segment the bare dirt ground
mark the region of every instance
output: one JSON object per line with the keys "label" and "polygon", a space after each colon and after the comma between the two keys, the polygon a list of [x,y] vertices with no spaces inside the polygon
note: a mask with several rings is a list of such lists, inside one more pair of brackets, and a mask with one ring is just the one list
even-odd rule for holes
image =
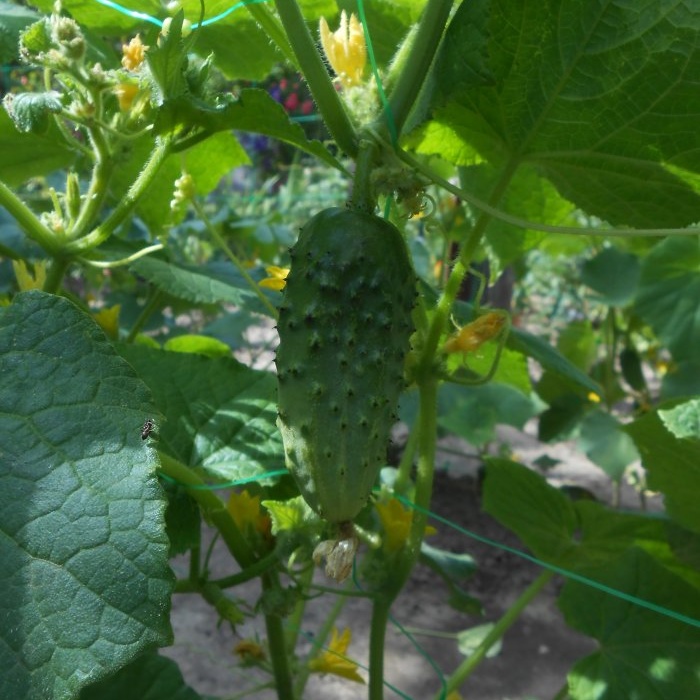
{"label": "bare dirt ground", "polygon": [[[463,659],[451,634],[490,621],[496,621],[541,571],[536,565],[440,525],[437,533],[429,539],[432,545],[454,552],[467,552],[476,558],[479,571],[463,586],[483,604],[483,617],[458,612],[447,605],[448,590],[440,578],[429,569],[419,565],[392,610],[396,620],[407,628],[434,631],[438,636],[414,635],[426,655],[421,654],[396,626],[389,626],[385,648],[386,681],[400,692],[386,688],[385,697],[418,700],[440,697],[441,677],[426,656],[446,674],[455,669]],[[566,627],[555,601],[563,581],[555,578],[506,634],[500,655],[486,660],[459,690],[465,700],[549,700],[562,688],[571,665],[595,649],[595,643]],[[178,661],[188,683],[201,694],[230,698],[261,681],[253,670],[240,668],[232,650],[238,640],[260,633],[259,620],[241,625],[235,635],[228,626],[217,626],[217,613],[197,596],[176,596],[172,618],[176,638],[174,646],[162,651]],[[497,542],[523,549],[517,538],[481,510],[477,475],[478,459],[467,457],[456,458],[454,452],[469,450],[462,442],[448,439],[440,443],[444,449],[439,455],[432,510],[459,525]],[[546,475],[551,483],[584,486],[601,500],[609,502],[611,489],[607,477],[568,446],[544,447],[526,433],[506,429],[500,436],[512,445],[518,459],[527,464],[544,452],[562,461]],[[361,663],[367,661],[370,603],[355,598],[346,605],[338,627],[350,626],[353,638],[348,654]],[[360,700],[366,697],[366,687],[330,676],[312,676],[305,692],[307,700]],[[310,602],[301,633],[314,636],[336,596],[325,595]],[[212,563],[215,575],[232,573],[227,553],[218,547]],[[256,584],[236,589],[234,593],[254,603],[259,591]],[[623,506],[634,508],[640,504],[634,490],[625,487],[622,494]],[[271,690],[263,690],[249,697],[266,700],[276,697]],[[174,562],[180,576],[186,573],[185,561]],[[328,584],[320,571],[317,582]]]}

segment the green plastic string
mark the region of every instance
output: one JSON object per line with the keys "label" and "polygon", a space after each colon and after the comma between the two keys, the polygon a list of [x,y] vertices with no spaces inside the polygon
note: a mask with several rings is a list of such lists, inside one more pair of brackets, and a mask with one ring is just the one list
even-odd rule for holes
{"label": "green plastic string", "polygon": [[[115,10],[126,16],[136,19],[145,21],[160,27],[164,26],[162,21],[148,14],[127,8],[112,0],[95,0],[97,3]],[[201,22],[192,23],[192,28],[195,29],[201,26],[207,26],[218,22],[244,6],[252,4],[258,4],[269,0],[242,0],[222,12]]]}
{"label": "green plastic string", "polygon": [[192,485],[184,484],[163,473],[159,473],[160,478],[169,483],[183,487],[192,490],[207,490],[212,491],[238,487],[244,485],[254,482],[258,482],[269,478],[273,478],[290,474],[287,469],[283,469],[263,473],[222,483],[212,484],[202,484]]}
{"label": "green plastic string", "polygon": [[[439,679],[441,686],[441,691],[440,700],[445,700],[447,696],[447,682],[441,669],[429,653],[425,651],[415,638],[393,615],[389,614],[389,621],[409,640],[416,650],[430,665],[434,670]],[[364,592],[357,575],[357,570],[356,561],[354,559],[352,569],[352,580],[355,586],[359,591]]]}
{"label": "green plastic string", "polygon": [[430,511],[419,506],[402,496],[395,495],[400,502],[418,512],[424,514],[470,538],[514,555],[531,562],[554,573],[559,574],[577,582],[591,587],[623,600],[700,629],[700,621],[691,617],[618,590],[566,569],[543,561],[533,556],[514,548],[494,541],[470,531]]}
{"label": "green plastic string", "polygon": [[434,670],[439,679],[441,686],[440,700],[445,700],[447,696],[447,682],[443,673],[438,665],[427,651],[425,651],[415,638],[394,616],[390,614],[389,618],[392,623],[411,643],[417,651],[419,655],[423,656]]}
{"label": "green plastic string", "polygon": [[381,80],[366,19],[363,0],[357,0],[359,18],[363,28],[371,70],[375,80],[382,105],[390,136],[392,145],[397,147],[398,143],[398,136],[392,110],[387,97]]}
{"label": "green plastic string", "polygon": [[[403,496],[396,495],[397,499],[406,506],[431,518],[455,530],[465,536],[505,552],[512,554],[550,571],[628,602],[694,627],[700,629],[700,620],[688,616],[670,609],[623,592],[584,576],[541,560],[522,551],[477,534],[427,509],[422,508]],[[183,484],[163,474],[159,475],[165,480],[193,490],[216,490],[234,487],[261,480],[290,474],[287,470],[276,470],[262,474],[235,480],[221,484],[205,485],[191,485]]]}

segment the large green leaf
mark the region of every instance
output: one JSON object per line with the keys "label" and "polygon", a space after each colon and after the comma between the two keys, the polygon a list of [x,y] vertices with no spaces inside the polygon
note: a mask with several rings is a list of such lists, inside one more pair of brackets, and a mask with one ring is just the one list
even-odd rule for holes
{"label": "large green leaf", "polygon": [[696,533],[700,533],[700,510],[698,506],[697,496],[700,491],[700,440],[694,437],[677,438],[665,426],[658,413],[654,412],[643,416],[624,428],[632,437],[641,456],[643,465],[648,470],[649,488],[663,492],[666,506],[669,512],[678,522]]}
{"label": "large green leaf", "polygon": [[621,423],[611,414],[600,410],[593,410],[583,419],[580,430],[579,446],[592,461],[600,467],[615,481],[620,481],[626,468],[639,457],[638,453],[630,436],[623,432]]}
{"label": "large green leaf", "polygon": [[538,557],[560,567],[573,571],[581,571],[615,561],[633,546],[641,547],[654,556],[662,563],[697,584],[697,575],[675,558],[667,542],[667,522],[657,517],[616,511],[599,503],[585,500],[573,502],[562,492],[549,485],[543,478],[524,466],[501,459],[491,458],[488,462],[484,491],[484,508],[504,525],[515,532]]}
{"label": "large green leaf", "polygon": [[[624,697],[639,700],[658,700],[662,698],[700,698],[700,629],[685,623],[646,609],[599,590],[568,581],[560,598],[560,606],[569,625],[599,641],[600,649],[577,663],[569,674],[569,694],[573,700],[619,700]],[[698,591],[664,568],[642,550],[633,548],[620,558],[591,573],[594,578],[608,586],[698,620],[699,602]]]}
{"label": "large green leaf", "polygon": [[164,109],[173,108],[186,125],[197,125],[209,133],[233,129],[266,135],[293,145],[315,156],[329,165],[342,170],[342,167],[319,140],[308,140],[300,124],[292,121],[281,105],[273,99],[271,95],[264,90],[255,88],[246,88],[241,91],[238,98],[216,106],[208,107],[185,97],[165,105]]}
{"label": "large green leaf", "polygon": [[625,306],[632,301],[636,292],[640,276],[640,268],[638,256],[624,252],[614,247],[606,247],[596,255],[588,260],[582,265],[581,274],[582,282],[600,295],[599,299],[602,303],[613,306]]}
{"label": "large green leaf", "polygon": [[11,186],[18,186],[31,177],[42,176],[69,165],[75,160],[75,153],[69,149],[57,128],[51,125],[47,133],[42,135],[20,133],[4,109],[0,108],[0,163],[0,180]]}
{"label": "large green leaf", "polygon": [[165,499],[155,477],[156,455],[141,438],[141,425],[154,411],[148,389],[116,353],[98,326],[66,299],[34,291],[18,295],[12,305],[0,312],[0,532],[0,558],[3,563],[3,593],[0,603],[0,697],[30,700],[74,698],[82,687],[118,670],[146,649],[170,643],[169,598],[173,587],[164,522]]}
{"label": "large green leaf", "polygon": [[483,505],[485,510],[518,535],[523,541],[538,557],[551,561],[562,557],[574,547],[573,536],[577,522],[575,511],[572,502],[559,491],[548,485],[544,479],[529,469],[508,460],[492,458],[488,460],[484,486]]}
{"label": "large green leaf", "polygon": [[213,263],[198,267],[173,264],[156,257],[148,257],[136,262],[130,267],[136,274],[145,278],[159,289],[172,296],[199,304],[227,303],[234,304],[259,313],[269,314],[269,310],[262,304],[256,294],[250,289],[250,285],[230,263]]}
{"label": "large green leaf", "polygon": [[[148,26],[141,17],[132,15],[150,15],[157,18],[162,11],[162,4],[157,0],[140,0],[132,6],[133,14],[129,15],[107,6],[93,0],[65,0],[62,5],[78,23],[98,32],[104,35],[109,34],[122,37],[125,33],[135,31],[139,28],[144,28]],[[31,4],[49,15],[55,4],[53,0],[33,0]]]}
{"label": "large green leaf", "polygon": [[123,700],[126,696],[140,700],[200,700],[201,696],[186,684],[176,663],[172,660],[150,652],[141,656],[110,678],[90,686],[81,692],[79,700]]}
{"label": "large green leaf", "polygon": [[618,0],[602,4],[565,0],[524,3],[519,0],[476,0],[462,3],[449,26],[436,67],[437,88],[433,104],[436,123],[455,122],[452,110],[459,108],[468,127],[452,136],[457,141],[443,146],[455,152],[460,142],[499,169],[528,165],[553,182],[560,194],[585,211],[617,225],[648,226],[685,226],[700,219],[700,197],[682,170],[700,172],[700,134],[694,119],[700,108],[700,94],[695,87],[700,63],[700,6],[652,0],[641,5]]}
{"label": "large green leaf", "polygon": [[167,419],[158,428],[158,440],[164,449],[186,465],[198,468],[212,478],[224,481],[253,477],[283,467],[284,459],[280,434],[276,426],[276,380],[272,374],[251,369],[230,358],[209,358],[204,356],[169,352],[138,346],[123,346],[120,351],[151,389],[157,406]]}
{"label": "large green leaf", "polygon": [[506,343],[509,347],[535,359],[545,370],[552,372],[576,386],[599,395],[603,393],[600,386],[547,341],[519,328],[513,328]]}
{"label": "large green leaf", "polygon": [[[136,210],[142,220],[156,233],[172,220],[171,203],[175,188],[175,180],[182,175],[183,169],[192,176],[197,194],[202,197],[212,191],[232,168],[249,162],[247,155],[233,134],[222,132],[213,135],[190,148],[183,154],[175,154],[166,159],[157,176],[137,203]],[[116,199],[123,197],[142,169],[154,147],[153,138],[149,134],[130,144],[128,153],[115,172],[111,182],[112,193]]]}
{"label": "large green leaf", "polygon": [[700,241],[697,237],[687,238],[664,239],[652,249],[643,261],[640,284],[635,304],[635,311],[650,324],[659,338],[669,349],[677,361],[700,359],[700,304]]}

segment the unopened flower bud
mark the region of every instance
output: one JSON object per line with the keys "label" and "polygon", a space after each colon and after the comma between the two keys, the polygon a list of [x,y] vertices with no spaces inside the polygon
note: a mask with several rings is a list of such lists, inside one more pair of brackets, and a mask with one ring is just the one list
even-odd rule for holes
{"label": "unopened flower bud", "polygon": [[138,70],[142,64],[145,58],[145,54],[149,47],[143,44],[139,34],[132,38],[128,45],[122,45],[122,51],[123,55],[121,63],[125,69],[133,72]]}
{"label": "unopened flower bud", "polygon": [[73,172],[69,172],[66,179],[66,190],[65,197],[66,209],[70,218],[75,220],[78,216],[80,211],[81,203],[80,189],[79,180],[77,174]]}

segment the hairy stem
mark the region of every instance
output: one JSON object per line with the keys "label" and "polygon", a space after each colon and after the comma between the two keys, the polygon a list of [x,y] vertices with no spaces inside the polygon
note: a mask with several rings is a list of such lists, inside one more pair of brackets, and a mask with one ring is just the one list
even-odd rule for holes
{"label": "hairy stem", "polygon": [[196,501],[219,532],[230,553],[242,568],[246,568],[256,562],[255,555],[220,498],[210,490],[201,488],[205,483],[200,477],[182,463],[163,452],[159,452],[160,468],[163,474],[185,487],[195,487],[188,489],[188,493]]}
{"label": "hairy stem", "polygon": [[44,251],[53,256],[58,254],[61,249],[61,240],[47,227],[42,223],[20,198],[15,195],[9,187],[0,180],[0,206],[6,209],[9,214],[13,217],[21,229],[34,241],[41,246]]}
{"label": "hairy stem", "polygon": [[356,157],[358,150],[357,138],[353,127],[321,58],[296,1],[292,0],[275,0],[275,5],[297,59],[299,65],[328,130],[340,149],[351,157]]}
{"label": "hairy stem", "polygon": [[391,604],[393,597],[380,596],[374,599],[372,610],[370,637],[369,664],[369,677],[368,696],[369,700],[382,700],[384,687],[384,652],[386,629],[388,623]]}
{"label": "hairy stem", "polygon": [[43,291],[53,294],[57,294],[60,290],[66,271],[70,264],[70,260],[62,257],[55,257],[52,262],[49,268],[46,279],[43,286]]}
{"label": "hairy stem", "polygon": [[[268,644],[277,694],[278,700],[294,700],[294,693],[287,649],[285,633],[282,618],[275,614],[267,613],[265,617]],[[263,591],[269,591],[280,587],[279,580],[276,572],[269,571],[262,576]]]}
{"label": "hairy stem", "polygon": [[143,308],[140,313],[129,332],[126,338],[126,342],[130,343],[134,341],[136,337],[160,303],[162,292],[156,289],[152,289]]}
{"label": "hairy stem", "polygon": [[170,154],[171,146],[171,138],[167,137],[160,140],[152,152],[142,171],[105,221],[88,234],[65,245],[65,250],[70,253],[83,253],[100,245],[125,221],[147,189],[155,179],[162,165]]}
{"label": "hairy stem", "polygon": [[[418,95],[433,61],[447,22],[454,0],[429,0],[419,21],[417,32],[409,54],[389,98],[389,110],[398,137],[402,128]],[[381,124],[376,125],[385,133],[389,132],[384,115]]]}

